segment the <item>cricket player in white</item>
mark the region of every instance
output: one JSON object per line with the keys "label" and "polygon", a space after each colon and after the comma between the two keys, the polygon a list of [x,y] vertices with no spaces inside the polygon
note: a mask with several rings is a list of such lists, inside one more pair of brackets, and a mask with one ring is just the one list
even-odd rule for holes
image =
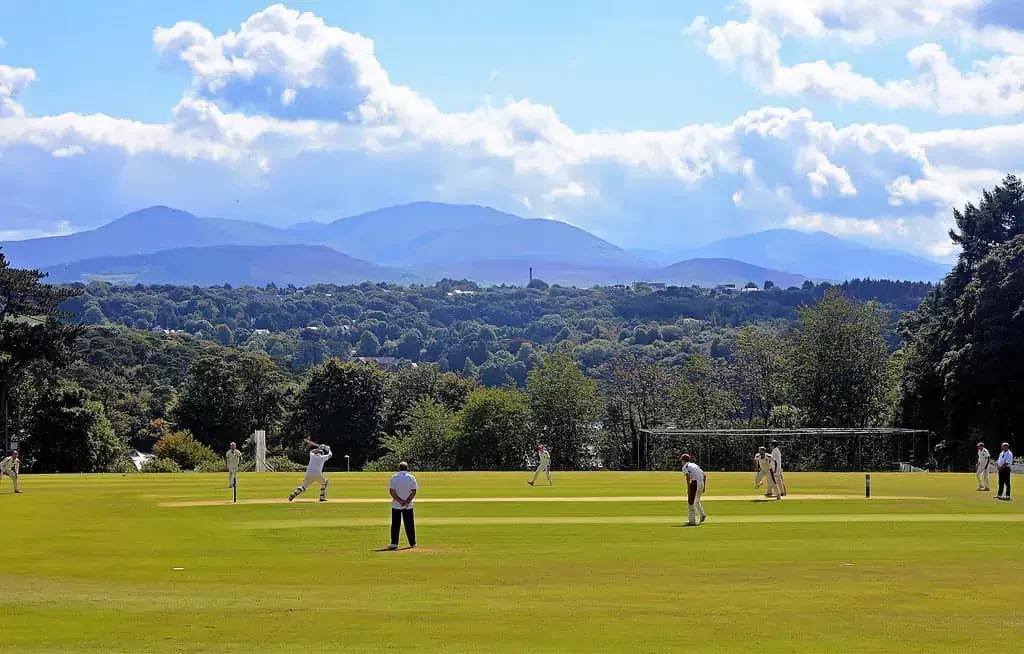
{"label": "cricket player in white", "polygon": [[324,464],[333,456],[330,447],[326,445],[320,445],[306,439],[305,443],[314,447],[309,454],[309,461],[303,482],[288,497],[289,503],[308,489],[307,488],[315,482],[320,482],[320,502],[327,502],[328,480],[323,472]]}
{"label": "cricket player in white", "polygon": [[706,489],[706,476],[703,470],[695,463],[691,461],[690,455],[683,453],[680,458],[683,465],[683,473],[687,481],[688,515],[687,526],[697,526],[696,515],[699,511],[701,525],[706,519],[706,514],[702,506],[701,498]]}
{"label": "cricket player in white", "polygon": [[20,468],[20,460],[18,451],[14,450],[9,455],[0,461],[0,480],[4,476],[9,477],[13,483],[14,493],[19,494],[21,493],[19,486],[18,480]]}
{"label": "cricket player in white", "polygon": [[225,456],[229,477],[229,488],[235,487],[237,480],[237,476],[239,465],[242,457],[235,442],[231,442],[228,450]]}
{"label": "cricket player in white", "polygon": [[770,466],[771,479],[775,486],[774,490],[776,498],[779,499],[787,494],[783,473],[782,454],[777,441],[772,442],[773,449],[771,455],[771,468]]}
{"label": "cricket player in white", "polygon": [[768,455],[765,447],[759,447],[758,453],[754,456],[754,468],[756,474],[754,484],[755,489],[759,488],[766,480],[768,486],[766,496],[770,496],[774,494],[774,485],[770,471],[771,460]]}
{"label": "cricket player in white", "polygon": [[534,486],[539,475],[543,472],[547,479],[549,486],[553,485],[550,469],[550,454],[544,445],[538,445],[537,450],[539,459],[539,463],[532,480],[527,484]]}
{"label": "cricket player in white", "polygon": [[985,447],[983,442],[979,442],[977,445],[978,456],[977,461],[976,474],[978,482],[978,491],[990,491],[989,468],[992,462],[990,453]]}

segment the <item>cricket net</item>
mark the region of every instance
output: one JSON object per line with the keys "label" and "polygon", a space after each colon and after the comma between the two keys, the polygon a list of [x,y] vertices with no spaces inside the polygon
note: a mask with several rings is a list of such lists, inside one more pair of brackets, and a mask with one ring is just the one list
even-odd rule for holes
{"label": "cricket net", "polygon": [[641,470],[676,470],[679,466],[679,454],[689,452],[705,470],[726,471],[746,471],[752,469],[753,457],[761,446],[771,452],[773,442],[777,442],[783,453],[784,469],[794,471],[917,471],[924,469],[931,449],[932,436],[929,431],[894,428],[850,428],[800,429],[644,429],[640,456]]}

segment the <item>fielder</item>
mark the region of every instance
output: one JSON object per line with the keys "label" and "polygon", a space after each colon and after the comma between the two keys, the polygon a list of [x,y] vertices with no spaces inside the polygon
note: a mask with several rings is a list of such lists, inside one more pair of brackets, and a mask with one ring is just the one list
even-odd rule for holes
{"label": "fielder", "polygon": [[990,491],[989,472],[989,468],[992,462],[990,453],[985,447],[983,441],[976,444],[978,454],[976,472],[978,483],[977,491]]}
{"label": "fielder", "polygon": [[701,498],[706,489],[706,475],[699,466],[691,461],[690,455],[683,453],[680,458],[683,465],[683,473],[687,481],[688,515],[688,521],[685,526],[697,526],[696,513],[700,513],[700,524],[704,523],[707,517],[702,505]]}
{"label": "fielder", "polygon": [[776,498],[779,499],[787,494],[783,473],[782,459],[782,455],[777,441],[772,441],[771,466],[770,465],[771,481],[775,487],[774,489]]}
{"label": "fielder", "polygon": [[774,495],[774,485],[770,472],[771,460],[768,455],[765,447],[759,447],[758,453],[754,456],[754,469],[756,474],[754,484],[755,489],[759,488],[767,480],[767,488],[766,497]]}
{"label": "fielder", "polygon": [[4,476],[10,477],[13,483],[14,493],[21,494],[18,481],[20,468],[20,462],[18,450],[13,450],[9,455],[0,461],[0,480]]}
{"label": "fielder", "polygon": [[544,445],[538,445],[537,450],[539,458],[539,463],[532,480],[527,483],[531,486],[534,486],[539,475],[543,472],[547,479],[549,486],[553,485],[550,469],[550,454],[547,450]]}
{"label": "fielder", "polygon": [[235,488],[237,481],[237,475],[242,456],[235,442],[231,442],[229,449],[225,456],[229,477],[229,488]]}
{"label": "fielder", "polygon": [[323,472],[324,465],[333,455],[328,445],[319,445],[307,439],[303,442],[314,447],[309,452],[309,461],[303,482],[288,497],[289,503],[308,489],[307,488],[315,482],[320,482],[320,502],[327,502],[328,480]]}

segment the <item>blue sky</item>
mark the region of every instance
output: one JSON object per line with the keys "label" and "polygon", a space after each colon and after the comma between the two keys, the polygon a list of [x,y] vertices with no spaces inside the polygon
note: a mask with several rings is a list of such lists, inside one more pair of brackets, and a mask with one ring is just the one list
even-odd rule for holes
{"label": "blue sky", "polygon": [[229,215],[274,223],[330,218],[394,203],[422,199],[488,204],[521,214],[567,220],[628,247],[683,246],[769,227],[822,229],[867,242],[937,256],[948,255],[949,210],[1024,163],[1024,24],[1006,0],[952,0],[929,12],[909,0],[893,0],[866,12],[856,0],[808,0],[797,8],[784,0],[585,2],[291,2],[284,6],[237,0],[154,3],[0,0],[0,158],[0,200],[0,238],[24,238],[92,227],[138,206],[163,202],[206,215]]}

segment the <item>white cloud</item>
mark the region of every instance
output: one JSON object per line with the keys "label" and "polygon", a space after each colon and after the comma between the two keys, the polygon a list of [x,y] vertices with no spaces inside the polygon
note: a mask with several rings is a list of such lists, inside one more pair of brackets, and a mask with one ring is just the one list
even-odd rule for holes
{"label": "white cloud", "polygon": [[[544,199],[549,202],[554,200],[570,198],[582,198],[588,195],[587,190],[581,185],[574,181],[570,181],[566,186],[555,188],[544,195]],[[594,194],[593,190],[590,195]]]}
{"label": "white cloud", "polygon": [[23,109],[16,101],[18,95],[36,79],[35,71],[28,68],[17,68],[0,64],[0,118],[8,116],[15,116],[23,114]]}
{"label": "white cloud", "polygon": [[77,145],[72,145],[72,146],[55,149],[52,153],[53,156],[59,158],[64,158],[77,156],[85,153],[85,149],[81,146]]}
{"label": "white cloud", "polygon": [[[168,123],[150,124],[103,115],[28,116],[22,111],[6,111],[0,119],[0,214],[13,222],[8,231],[47,230],[66,215],[77,225],[94,225],[143,206],[162,202],[202,214],[290,223],[307,218],[327,218],[414,200],[466,202],[553,215],[605,235],[624,245],[686,246],[724,236],[820,218],[822,226],[914,250],[931,252],[946,245],[950,208],[977,185],[992,186],[1003,172],[1024,166],[1024,125],[997,129],[918,133],[901,126],[865,124],[840,127],[816,119],[808,110],[761,108],[722,123],[686,125],[669,131],[579,132],[563,123],[554,108],[519,98],[465,112],[444,112],[410,88],[393,85],[373,53],[373,41],[328,25],[316,16],[275,6],[246,20],[238,31],[217,36],[199,24],[183,23],[154,31],[154,44],[166,62],[185,67],[193,79]],[[778,39],[768,31],[739,24],[723,27],[717,57],[746,66],[778,56]],[[0,99],[13,100],[35,76],[30,71],[18,73],[18,82],[0,82]],[[10,80],[19,69],[0,68],[1,80]]]}
{"label": "white cloud", "polygon": [[[743,0],[749,13],[748,21],[729,21],[713,28],[705,17],[698,16],[685,32],[705,43],[707,54],[728,68],[738,67],[746,81],[764,93],[782,96],[808,95],[838,102],[866,101],[889,108],[916,108],[951,114],[1012,115],[1024,113],[1024,33],[1000,24],[979,27],[976,20],[990,0],[941,0],[929,3],[907,0],[894,0],[884,3],[861,0]],[[907,60],[915,75],[909,79],[880,81],[858,72],[847,62],[810,61],[787,66],[780,57],[783,41],[789,38],[823,40],[836,38],[861,45],[872,45],[884,37],[933,36],[944,33],[957,36],[964,44],[982,45],[1001,54],[984,60],[976,60],[969,72],[960,71],[940,45],[928,42],[908,51]]]}

